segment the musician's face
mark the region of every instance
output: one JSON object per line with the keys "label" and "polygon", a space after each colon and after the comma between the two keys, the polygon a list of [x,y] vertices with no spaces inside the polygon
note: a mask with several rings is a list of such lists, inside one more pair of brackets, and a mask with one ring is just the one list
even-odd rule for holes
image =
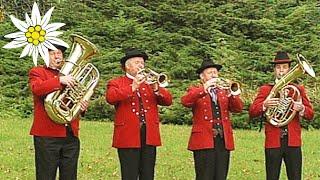
{"label": "musician's face", "polygon": [[125,66],[126,72],[133,76],[136,76],[137,72],[141,69],[143,69],[145,65],[144,64],[144,59],[141,57],[135,57],[128,59],[126,62]]}
{"label": "musician's face", "polygon": [[61,50],[59,49],[58,49],[54,51],[49,51],[49,58],[50,62],[49,63],[49,67],[53,68],[57,68],[60,69],[62,67],[64,59],[63,58],[63,54]]}
{"label": "musician's face", "polygon": [[279,79],[289,72],[290,68],[290,67],[289,63],[284,63],[282,64],[275,64],[274,70],[276,78]]}
{"label": "musician's face", "polygon": [[208,68],[207,68],[204,70],[203,71],[200,75],[200,77],[202,81],[203,83],[204,81],[204,83],[213,78],[217,78],[219,73],[219,72],[216,68],[212,67]]}

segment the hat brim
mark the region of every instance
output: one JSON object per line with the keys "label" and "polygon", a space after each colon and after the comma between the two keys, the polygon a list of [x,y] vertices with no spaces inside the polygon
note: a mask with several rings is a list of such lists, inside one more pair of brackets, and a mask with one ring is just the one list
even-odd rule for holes
{"label": "hat brim", "polygon": [[[65,52],[67,48],[63,46],[57,45],[53,45],[58,49],[62,51],[63,54]],[[52,49],[47,49],[50,51],[55,51]]]}
{"label": "hat brim", "polygon": [[269,62],[271,64],[280,64],[289,63],[293,62],[289,59],[284,59],[286,60],[277,60]]}
{"label": "hat brim", "polygon": [[217,69],[219,72],[222,67],[222,65],[216,64],[212,64],[214,65],[209,65],[199,68],[196,72],[199,74],[201,74],[205,69],[210,68],[212,67]]}
{"label": "hat brim", "polygon": [[141,57],[145,60],[144,61],[148,60],[148,58],[147,54],[141,53],[139,54],[135,54],[127,56],[124,56],[123,59],[122,57],[120,61],[122,66],[124,66],[126,61],[131,58],[136,57]]}

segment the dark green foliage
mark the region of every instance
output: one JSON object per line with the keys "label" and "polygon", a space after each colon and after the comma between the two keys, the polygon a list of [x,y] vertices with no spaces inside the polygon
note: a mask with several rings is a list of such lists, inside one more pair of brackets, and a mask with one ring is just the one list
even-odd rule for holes
{"label": "dark green foliage", "polygon": [[[56,6],[50,22],[63,22],[67,25],[61,28],[64,33],[63,39],[70,43],[68,37],[72,32],[85,36],[99,48],[99,55],[94,57],[92,61],[99,69],[101,73],[101,80],[92,99],[90,107],[84,119],[102,119],[113,120],[114,107],[106,103],[104,96],[107,81],[116,76],[123,74],[118,60],[123,56],[123,50],[132,46],[145,49],[151,58],[146,65],[160,72],[165,72],[171,80],[169,88],[174,97],[174,104],[169,107],[162,107],[160,111],[163,123],[188,124],[192,122],[191,110],[182,106],[180,102],[180,98],[191,84],[198,84],[198,76],[195,72],[204,56],[210,56],[214,61],[223,65],[220,76],[240,82],[243,89],[242,99],[245,103],[245,110],[240,114],[233,115],[234,126],[240,128],[257,128],[257,123],[250,123],[247,111],[254,97],[259,86],[273,80],[272,67],[268,62],[272,60],[276,51],[281,50],[288,51],[294,60],[296,53],[301,53],[310,61],[316,72],[319,72],[320,45],[319,32],[320,9],[315,0],[307,1],[278,1],[274,0],[262,1],[247,0],[243,1],[225,0],[214,1],[204,0],[199,1],[173,0],[161,0],[157,1],[145,0],[124,1],[120,0],[109,1],[99,0],[45,0],[37,2],[43,15],[50,7]],[[28,87],[28,71],[33,65],[30,57],[19,59],[22,48],[7,50],[0,48],[0,113],[4,116],[18,115],[22,117],[32,116],[32,96]],[[23,21],[25,12],[31,13],[33,1],[1,1],[6,16],[0,24],[0,47],[10,41],[2,36],[17,31],[11,22],[8,15],[12,14]],[[303,126],[309,128],[320,128],[319,110],[319,78],[313,79],[305,77],[300,80],[307,87],[309,96],[315,108],[315,120],[311,123],[303,122]]]}

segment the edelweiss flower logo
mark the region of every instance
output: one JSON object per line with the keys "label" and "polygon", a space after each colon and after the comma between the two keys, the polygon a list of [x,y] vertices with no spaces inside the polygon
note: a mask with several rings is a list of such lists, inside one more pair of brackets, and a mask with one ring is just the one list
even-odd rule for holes
{"label": "edelweiss flower logo", "polygon": [[41,18],[38,6],[35,1],[32,9],[31,20],[27,12],[25,15],[25,22],[18,19],[11,15],[10,17],[13,23],[20,31],[3,36],[14,40],[2,47],[8,49],[13,48],[17,48],[25,46],[20,56],[20,58],[27,56],[31,56],[32,54],[34,64],[37,65],[37,61],[39,53],[42,58],[47,66],[49,65],[49,56],[48,49],[56,50],[53,44],[63,46],[69,48],[68,44],[61,40],[56,37],[63,33],[55,30],[65,25],[64,23],[54,23],[48,24],[54,7],[48,10],[48,12],[44,15],[42,19]]}

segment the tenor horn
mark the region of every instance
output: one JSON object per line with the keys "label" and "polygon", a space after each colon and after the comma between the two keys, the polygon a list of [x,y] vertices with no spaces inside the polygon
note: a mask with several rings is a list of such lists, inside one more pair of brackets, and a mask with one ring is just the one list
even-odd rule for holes
{"label": "tenor horn", "polygon": [[[294,101],[302,102],[300,93],[299,89],[292,85],[287,85],[292,81],[305,74],[311,75],[310,76],[315,78],[315,73],[312,67],[308,62],[304,56],[300,54],[297,54],[297,58],[298,64],[294,67],[285,75],[274,85],[266,99],[277,97],[277,95],[280,95],[279,102],[277,106],[268,108],[265,114],[266,116],[267,122],[277,127],[281,127],[287,125],[295,116],[297,112],[292,109]],[[294,93],[289,93],[291,91]]]}

